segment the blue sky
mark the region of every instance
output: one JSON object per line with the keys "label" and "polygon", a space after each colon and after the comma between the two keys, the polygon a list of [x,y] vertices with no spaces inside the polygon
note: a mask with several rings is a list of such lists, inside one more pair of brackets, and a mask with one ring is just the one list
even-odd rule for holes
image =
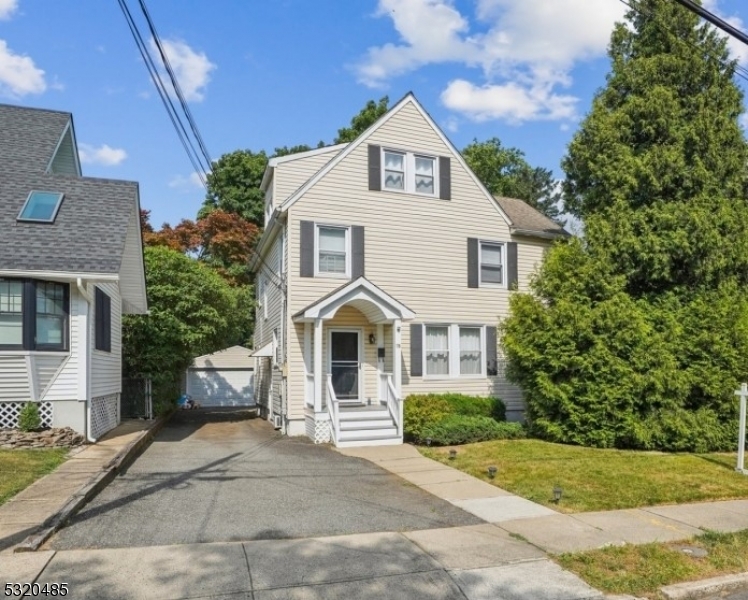
{"label": "blue sky", "polygon": [[[522,148],[531,164],[548,168],[561,178],[560,163],[566,146],[609,68],[605,50],[613,24],[626,10],[620,0],[298,0],[245,1],[150,0],[147,4],[213,159],[239,148],[271,150],[278,146],[330,141],[368,101],[388,94],[392,102],[411,90],[460,149],[475,138],[499,137],[505,145]],[[141,205],[151,211],[154,225],[194,217],[204,196],[137,51],[116,0],[0,0],[0,102],[72,111],[86,175],[138,180],[141,187]],[[748,29],[748,8],[739,0],[708,0],[705,4],[744,30]],[[732,45],[742,64],[748,66],[748,48]],[[127,0],[133,15],[140,15],[137,0]]]}

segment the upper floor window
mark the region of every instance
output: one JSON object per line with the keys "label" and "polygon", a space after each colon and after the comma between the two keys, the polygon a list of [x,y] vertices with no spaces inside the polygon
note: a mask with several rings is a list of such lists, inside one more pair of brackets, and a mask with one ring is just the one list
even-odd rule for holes
{"label": "upper floor window", "polygon": [[0,279],[0,348],[7,350],[68,350],[69,295],[69,285],[61,283],[13,279]]}
{"label": "upper floor window", "polygon": [[350,272],[350,243],[349,234],[350,230],[348,227],[328,226],[319,225],[317,231],[316,274],[348,276]]}
{"label": "upper floor window", "polygon": [[18,220],[50,223],[54,222],[63,198],[63,194],[56,192],[32,191],[29,195],[25,203],[18,216]]}
{"label": "upper floor window", "polygon": [[480,284],[504,285],[504,245],[500,243],[480,242]]}
{"label": "upper floor window", "polygon": [[420,155],[408,152],[401,152],[383,149],[383,166],[382,171],[383,183],[382,188],[388,190],[396,190],[432,196],[436,195],[436,181],[437,161],[435,157]]}

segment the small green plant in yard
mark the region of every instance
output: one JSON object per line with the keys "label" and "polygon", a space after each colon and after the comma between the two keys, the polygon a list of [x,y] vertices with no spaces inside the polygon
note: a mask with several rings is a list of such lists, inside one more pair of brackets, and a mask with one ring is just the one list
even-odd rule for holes
{"label": "small green plant in yard", "polygon": [[517,439],[525,436],[523,427],[518,423],[500,422],[488,417],[478,416],[448,415],[439,421],[424,427],[421,433],[421,444],[426,439],[430,439],[432,445],[442,446],[464,444],[501,439]]}
{"label": "small green plant in yard", "polygon": [[0,505],[41,477],[52,471],[64,461],[70,450],[63,448],[55,449],[9,450],[0,450]]}
{"label": "small green plant in yard", "polygon": [[[449,448],[419,448],[421,453],[520,496],[567,513],[628,508],[655,505],[741,498],[748,498],[748,478],[735,472],[735,455],[727,453],[700,454],[668,453],[589,448],[528,439],[483,442],[461,446],[454,460],[449,460]],[[564,492],[558,504],[553,503],[553,489],[557,484]],[[492,465],[499,468],[495,478],[490,479],[486,470]]]}
{"label": "small green plant in yard", "polygon": [[41,418],[37,404],[29,401],[23,407],[19,414],[18,421],[18,426],[21,431],[28,432],[36,430],[41,427]]}
{"label": "small green plant in yard", "polygon": [[708,552],[705,558],[695,558],[679,550],[679,543],[657,543],[611,547],[585,552],[559,555],[556,560],[562,567],[575,573],[594,587],[608,593],[625,594],[655,598],[660,587],[677,583],[748,571],[748,529],[734,533],[718,533],[710,532],[688,541],[687,545],[703,548]]}

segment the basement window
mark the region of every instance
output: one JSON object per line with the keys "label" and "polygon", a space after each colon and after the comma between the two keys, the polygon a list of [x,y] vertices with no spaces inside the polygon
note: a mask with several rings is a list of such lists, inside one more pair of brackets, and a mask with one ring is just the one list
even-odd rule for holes
{"label": "basement window", "polygon": [[16,220],[23,221],[53,223],[60,207],[63,197],[63,193],[42,191],[32,191],[29,195]]}

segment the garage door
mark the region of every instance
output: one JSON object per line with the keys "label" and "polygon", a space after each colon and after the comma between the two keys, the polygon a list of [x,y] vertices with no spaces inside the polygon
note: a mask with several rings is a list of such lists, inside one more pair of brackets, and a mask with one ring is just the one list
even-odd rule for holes
{"label": "garage door", "polygon": [[254,378],[253,370],[247,369],[189,369],[187,380],[187,392],[192,398],[203,406],[231,406],[250,405],[254,404]]}

